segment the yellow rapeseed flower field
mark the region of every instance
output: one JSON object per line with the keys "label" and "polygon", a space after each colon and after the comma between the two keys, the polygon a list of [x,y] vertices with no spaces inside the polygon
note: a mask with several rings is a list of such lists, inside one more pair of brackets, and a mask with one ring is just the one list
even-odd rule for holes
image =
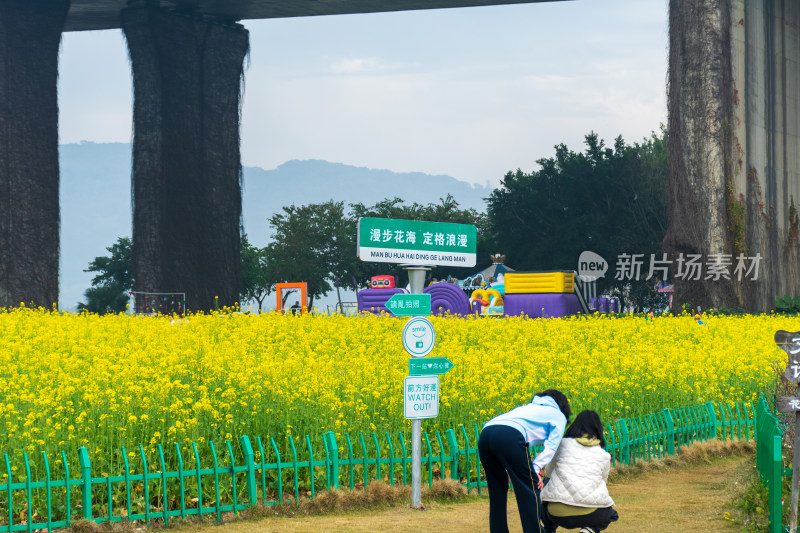
{"label": "yellow rapeseed flower field", "polygon": [[[10,454],[69,451],[85,445],[94,459],[116,462],[123,444],[130,450],[141,444],[151,453],[158,443],[190,450],[192,442],[220,442],[243,435],[273,437],[278,441],[333,431],[339,435],[407,431],[411,424],[403,418],[402,382],[408,373],[408,357],[399,340],[404,320],[387,317],[304,316],[218,313],[185,317],[101,316],[19,308],[0,312],[0,451]],[[558,387],[570,398],[574,412],[588,407],[598,411],[605,421],[649,413],[662,408],[714,401],[752,400],[773,384],[775,361],[785,363],[785,355],[772,341],[776,329],[800,330],[800,319],[765,315],[736,317],[704,317],[701,325],[691,317],[599,317],[540,320],[516,319],[433,318],[438,342],[431,356],[445,356],[456,366],[441,378],[440,417],[423,422],[425,431],[482,423],[497,414],[529,400],[539,390]]]}

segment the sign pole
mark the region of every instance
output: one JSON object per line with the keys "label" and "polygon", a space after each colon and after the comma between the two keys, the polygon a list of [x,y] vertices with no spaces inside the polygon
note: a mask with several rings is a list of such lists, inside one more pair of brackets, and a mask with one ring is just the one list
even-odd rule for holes
{"label": "sign pole", "polygon": [[[421,419],[412,419],[412,500],[411,504],[412,508],[417,509],[421,508]],[[405,266],[409,276],[410,293],[415,294],[423,294],[425,277],[428,267],[412,266]]]}

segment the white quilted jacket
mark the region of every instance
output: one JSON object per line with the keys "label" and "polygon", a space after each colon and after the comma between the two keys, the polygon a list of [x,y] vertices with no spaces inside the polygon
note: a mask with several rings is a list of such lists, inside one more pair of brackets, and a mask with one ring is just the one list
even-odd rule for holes
{"label": "white quilted jacket", "polygon": [[563,438],[552,460],[545,470],[550,477],[549,481],[541,492],[542,501],[558,502],[579,507],[603,508],[615,505],[607,490],[606,483],[610,468],[610,454],[604,450],[598,445],[586,446],[571,438]]}

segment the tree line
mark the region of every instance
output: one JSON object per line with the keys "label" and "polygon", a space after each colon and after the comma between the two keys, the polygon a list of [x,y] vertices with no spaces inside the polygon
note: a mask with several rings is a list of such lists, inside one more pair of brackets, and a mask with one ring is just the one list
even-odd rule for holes
{"label": "tree line", "polygon": [[[573,151],[563,144],[556,145],[554,156],[537,160],[538,170],[526,173],[519,169],[507,173],[486,200],[486,210],[463,209],[451,195],[426,205],[405,203],[401,198],[388,198],[371,206],[332,201],[315,204],[286,206],[269,218],[270,242],[265,248],[251,245],[246,234],[241,235],[241,303],[255,301],[260,309],[278,282],[307,281],[310,309],[315,300],[333,290],[365,288],[371,276],[381,274],[396,275],[402,287],[407,283],[406,273],[396,265],[358,261],[356,255],[358,218],[363,217],[405,219],[468,224],[477,226],[479,264],[474,268],[437,267],[428,276],[465,278],[478,270],[491,253],[505,253],[507,264],[518,270],[576,270],[579,255],[586,250],[594,251],[613,266],[619,253],[659,254],[667,225],[665,192],[667,171],[666,134],[663,129],[640,142],[627,145],[620,135],[609,147],[593,132],[585,136],[584,151]],[[107,249],[111,255],[93,259],[86,271],[97,273],[79,308],[99,313],[124,311],[128,302],[127,293],[134,286],[129,240],[126,236]],[[653,289],[654,280],[618,280],[609,275],[598,281],[598,292],[618,292],[624,304],[644,310],[663,305],[663,299]]]}

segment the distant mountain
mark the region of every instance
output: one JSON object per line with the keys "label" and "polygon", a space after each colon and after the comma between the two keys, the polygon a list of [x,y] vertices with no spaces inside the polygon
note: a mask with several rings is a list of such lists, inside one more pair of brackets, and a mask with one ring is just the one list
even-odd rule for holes
{"label": "distant mountain", "polygon": [[407,203],[437,203],[451,193],[462,208],[474,208],[479,211],[485,210],[485,199],[493,190],[487,186],[475,186],[446,175],[430,175],[419,172],[403,173],[359,167],[319,160],[291,160],[272,170],[266,170],[256,167],[244,167],[243,213],[244,225],[251,243],[262,246],[267,242],[270,230],[268,220],[273,213],[280,212],[283,206],[325,202],[329,200],[343,201],[347,204],[360,203],[372,205],[386,198],[400,197]]}
{"label": "distant mountain", "polygon": [[[280,212],[283,206],[316,203],[332,200],[372,205],[386,198],[400,197],[407,203],[436,203],[450,193],[463,208],[485,209],[485,200],[493,190],[488,186],[475,186],[446,175],[430,175],[419,172],[403,173],[358,167],[318,160],[292,160],[270,170],[254,167],[244,167],[243,208],[243,223],[251,243],[261,247],[268,242],[270,231],[268,220],[273,213]],[[81,143],[60,145],[61,185],[61,277],[59,305],[63,309],[74,309],[91,283],[93,275],[82,271],[94,257],[107,254],[105,248],[112,245],[118,237],[131,235],[131,146],[126,143]]]}

